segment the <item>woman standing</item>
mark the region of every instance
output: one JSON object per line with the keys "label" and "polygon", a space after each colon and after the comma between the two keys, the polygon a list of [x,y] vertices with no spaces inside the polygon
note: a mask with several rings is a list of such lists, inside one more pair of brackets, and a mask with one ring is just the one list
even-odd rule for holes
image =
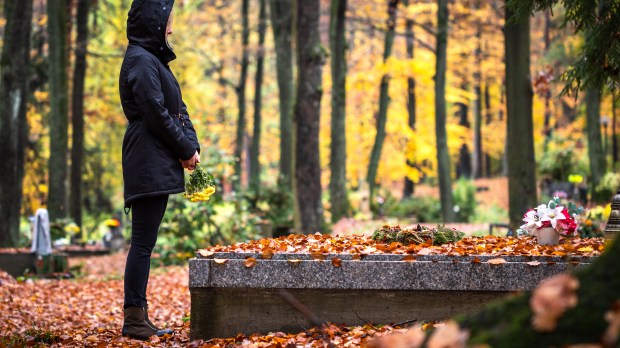
{"label": "woman standing", "polygon": [[122,159],[125,207],[126,213],[132,212],[132,229],[131,244],[126,263],[124,283],[124,320],[122,335],[143,340],[153,335],[161,336],[173,330],[159,330],[149,319],[146,292],[149,274],[151,253],[156,243],[158,230],[166,209],[169,194],[184,192],[184,177],[183,168],[193,170],[200,161],[199,153],[200,149],[196,134],[182,99],[180,87],[169,67],[168,63],[176,58],[168,39],[172,32],[172,8],[175,0],[134,0],[128,13],[127,32],[129,43],[121,68],[119,83],[121,103],[126,117],[129,123],[123,140]]}

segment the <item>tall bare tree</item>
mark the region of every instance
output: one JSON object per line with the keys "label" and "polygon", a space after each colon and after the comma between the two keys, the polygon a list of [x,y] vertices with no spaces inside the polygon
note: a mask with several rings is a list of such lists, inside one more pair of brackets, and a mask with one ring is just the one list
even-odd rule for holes
{"label": "tall bare tree", "polygon": [[279,177],[280,185],[284,187],[291,188],[292,182],[293,159],[292,124],[292,117],[294,92],[293,87],[293,63],[292,40],[293,16],[293,7],[290,3],[290,0],[270,0],[270,10],[274,39],[276,55],[276,67],[279,92],[280,128],[280,172]]}
{"label": "tall bare tree", "polygon": [[[369,185],[371,198],[373,197],[376,189],[376,178],[384,140],[386,133],[385,129],[387,120],[387,112],[389,104],[389,75],[383,75],[381,83],[379,101],[379,109],[377,114],[376,135],[372,150],[366,179]],[[394,40],[398,0],[388,0],[388,10],[387,29],[385,35],[383,61],[385,62],[391,56],[392,48]]]}
{"label": "tall bare tree", "polygon": [[90,0],[78,0],[77,7],[77,35],[75,47],[75,63],[73,77],[72,108],[72,137],[71,160],[71,191],[70,202],[71,216],[78,226],[82,226],[82,193],[81,195],[84,145],[84,85],[86,69],[86,58],[88,38],[88,20]]}
{"label": "tall bare tree", "polygon": [[296,136],[295,157],[300,160],[295,161],[295,173],[296,197],[299,208],[300,228],[303,233],[313,233],[320,230],[323,224],[323,209],[321,201],[321,169],[319,151],[320,108],[322,93],[322,67],[326,55],[321,45],[319,28],[320,10],[320,0],[306,0],[297,2],[297,59],[298,73],[297,96],[295,107],[295,118]]}
{"label": "tall bare tree", "polygon": [[249,0],[242,0],[242,47],[241,68],[239,82],[236,88],[238,103],[238,118],[234,154],[235,160],[234,171],[235,175],[233,181],[233,187],[235,191],[239,191],[241,187],[242,167],[242,156],[244,147],[246,131],[246,85],[249,60],[248,48],[249,42],[249,21],[248,17],[249,5]]}
{"label": "tall bare tree", "polygon": [[50,146],[49,171],[49,186],[48,205],[50,220],[54,220],[66,217],[67,213],[67,189],[66,185],[67,173],[68,129],[68,103],[66,33],[67,17],[67,0],[47,1],[49,52],[50,109],[49,122]]}
{"label": "tall bare tree", "polygon": [[[408,125],[412,130],[416,130],[416,97],[415,93],[416,83],[414,76],[409,76],[407,80],[407,99],[408,121]],[[414,57],[414,49],[415,33],[413,29],[414,21],[410,18],[406,18],[405,23],[406,46],[407,58],[412,60]],[[404,183],[403,198],[407,198],[413,195],[415,189],[414,182],[407,177],[405,177]],[[409,167],[415,167],[416,163],[412,162],[408,158],[405,164]],[[403,4],[405,7],[409,6],[409,0],[403,0]]]}
{"label": "tall bare tree", "polygon": [[[482,19],[477,19],[475,23],[476,27],[476,47],[474,50],[475,63],[473,76],[475,100],[474,101],[474,133],[472,166],[474,178],[479,178],[483,176],[483,162],[482,139],[482,113],[482,59],[483,55],[482,46]],[[475,9],[479,10],[481,7],[481,2],[476,0]]]}
{"label": "tall bare tree", "polygon": [[345,28],[347,0],[331,0],[330,29],[331,70],[332,80],[331,142],[330,164],[331,176],[330,184],[331,222],[336,222],[349,213],[349,205],[346,188],[346,133],[345,129],[346,85],[346,74],[347,70],[346,59],[346,49]]}
{"label": "tall bare tree", "polygon": [[535,158],[533,132],[532,105],[532,88],[530,78],[530,50],[529,17],[517,22],[513,17],[513,13],[507,6],[505,14],[506,18],[505,33],[506,85],[507,133],[507,150],[509,193],[509,215],[511,228],[515,229],[520,225],[523,214],[530,208],[535,206],[537,200],[535,170]]}
{"label": "tall bare tree", "polygon": [[24,161],[27,132],[26,112],[27,100],[29,95],[28,82],[30,63],[30,41],[32,21],[33,5],[32,0],[4,1],[4,12],[6,20],[0,65],[0,140],[0,152],[4,158],[0,162],[0,220],[2,224],[0,231],[0,247],[18,247],[20,215],[24,170]]}
{"label": "tall bare tree", "polygon": [[447,145],[446,114],[445,86],[446,80],[447,52],[448,22],[448,11],[447,0],[438,0],[436,47],[436,67],[435,84],[436,134],[437,152],[438,174],[442,215],[444,222],[452,222],[455,218],[453,208],[453,199],[451,183],[451,178],[450,159]]}
{"label": "tall bare tree", "polygon": [[259,19],[258,33],[259,35],[259,45],[257,55],[257,62],[255,80],[254,117],[252,141],[250,152],[250,186],[253,190],[258,191],[260,187],[260,163],[259,158],[260,150],[261,128],[262,124],[261,117],[261,107],[262,98],[261,94],[264,68],[264,47],[266,27],[266,0],[260,0]]}
{"label": "tall bare tree", "polygon": [[602,145],[600,108],[601,98],[601,88],[589,87],[586,91],[585,99],[586,103],[586,129],[588,144],[588,150],[590,169],[590,176],[589,180],[591,196],[594,201],[608,201],[611,197],[598,197],[596,187],[600,182],[605,172],[605,156]]}

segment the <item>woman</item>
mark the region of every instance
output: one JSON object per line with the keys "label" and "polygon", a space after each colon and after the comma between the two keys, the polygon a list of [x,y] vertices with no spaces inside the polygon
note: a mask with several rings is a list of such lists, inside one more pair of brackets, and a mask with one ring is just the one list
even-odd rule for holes
{"label": "woman", "polygon": [[196,134],[182,99],[180,88],[168,65],[176,57],[167,39],[172,33],[172,7],[175,0],[134,0],[128,13],[127,32],[129,43],[120,72],[119,86],[122,108],[129,123],[123,142],[122,155],[125,207],[126,213],[132,212],[132,228],[131,245],[126,262],[124,286],[124,320],[122,335],[143,340],[153,335],[161,336],[173,330],[159,330],[149,319],[146,295],[151,253],[157,238],[157,233],[167,205],[168,195],[184,191],[184,177],[183,168],[193,170],[200,161],[199,153],[200,149]]}

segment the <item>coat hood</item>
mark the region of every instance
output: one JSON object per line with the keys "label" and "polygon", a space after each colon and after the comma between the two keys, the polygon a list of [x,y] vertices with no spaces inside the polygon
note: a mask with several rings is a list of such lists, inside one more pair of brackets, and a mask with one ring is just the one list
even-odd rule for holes
{"label": "coat hood", "polygon": [[174,4],[174,0],[134,0],[128,13],[127,28],[127,37],[130,44],[137,45],[145,49],[157,57],[166,64],[177,57],[172,50],[167,44],[165,38],[165,34],[168,20]]}

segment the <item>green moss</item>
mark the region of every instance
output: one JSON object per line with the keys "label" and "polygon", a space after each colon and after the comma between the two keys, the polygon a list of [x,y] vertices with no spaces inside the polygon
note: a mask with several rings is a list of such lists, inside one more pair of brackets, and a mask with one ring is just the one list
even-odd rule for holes
{"label": "green moss", "polygon": [[379,242],[389,243],[398,242],[404,245],[413,244],[422,244],[430,241],[434,245],[440,245],[451,242],[455,242],[463,238],[464,233],[455,229],[448,228],[443,225],[440,225],[435,228],[430,228],[419,225],[413,228],[402,228],[399,226],[391,227],[386,225],[374,232],[372,239]]}

